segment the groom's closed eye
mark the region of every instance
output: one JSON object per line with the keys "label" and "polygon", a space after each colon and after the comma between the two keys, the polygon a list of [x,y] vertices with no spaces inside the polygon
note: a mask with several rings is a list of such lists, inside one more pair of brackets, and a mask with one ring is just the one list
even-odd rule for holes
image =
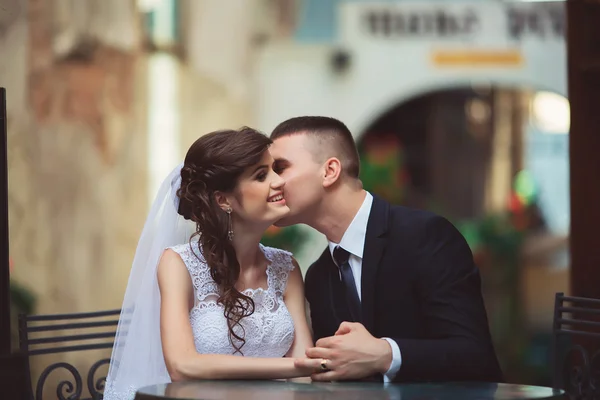
{"label": "groom's closed eye", "polygon": [[273,169],[275,173],[279,174],[289,166],[289,163],[285,160],[283,160],[279,159],[281,160],[276,160],[273,164]]}

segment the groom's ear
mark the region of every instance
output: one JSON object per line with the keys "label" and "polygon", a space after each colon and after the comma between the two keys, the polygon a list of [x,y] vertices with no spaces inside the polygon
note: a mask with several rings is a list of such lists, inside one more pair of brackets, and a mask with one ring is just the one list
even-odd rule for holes
{"label": "groom's ear", "polygon": [[217,191],[214,194],[216,202],[223,211],[228,211],[226,210],[231,209],[231,204],[229,200],[225,194],[221,192]]}
{"label": "groom's ear", "polygon": [[325,161],[323,168],[324,168],[323,185],[326,189],[331,186],[338,181],[342,171],[341,168],[342,168],[341,163],[337,157],[331,157]]}

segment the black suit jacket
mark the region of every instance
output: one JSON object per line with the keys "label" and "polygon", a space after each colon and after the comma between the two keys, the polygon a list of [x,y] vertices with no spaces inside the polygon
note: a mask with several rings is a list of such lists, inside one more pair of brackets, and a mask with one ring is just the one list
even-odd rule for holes
{"label": "black suit jacket", "polygon": [[[390,337],[399,345],[403,364],[395,378],[395,382],[416,381],[480,381],[501,382],[503,378],[491,340],[486,312],[482,298],[480,276],[467,243],[455,227],[445,219],[429,212],[391,205],[375,195],[368,222],[362,264],[362,322],[374,337]],[[325,249],[319,259],[310,266],[305,276],[305,289],[310,308],[313,332],[316,340],[333,335],[342,321],[349,319],[337,268],[332,259],[329,249]]]}

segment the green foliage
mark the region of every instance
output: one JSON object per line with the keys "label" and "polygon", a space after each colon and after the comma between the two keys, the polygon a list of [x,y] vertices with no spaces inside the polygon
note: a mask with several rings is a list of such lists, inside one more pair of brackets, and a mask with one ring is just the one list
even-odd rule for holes
{"label": "green foliage", "polygon": [[11,341],[13,349],[17,349],[19,341],[18,338],[18,323],[17,316],[20,314],[33,314],[36,306],[36,297],[30,290],[14,281],[11,281],[10,285],[11,331]]}
{"label": "green foliage", "polygon": [[36,298],[34,294],[26,288],[16,282],[12,281],[10,285],[10,294],[11,306],[17,313],[32,314],[35,308],[36,302]]}
{"label": "green foliage", "polygon": [[263,245],[282,249],[289,251],[293,254],[296,254],[300,249],[306,239],[306,233],[298,226],[294,225],[284,228],[280,228],[273,226],[268,229],[262,237],[261,242]]}

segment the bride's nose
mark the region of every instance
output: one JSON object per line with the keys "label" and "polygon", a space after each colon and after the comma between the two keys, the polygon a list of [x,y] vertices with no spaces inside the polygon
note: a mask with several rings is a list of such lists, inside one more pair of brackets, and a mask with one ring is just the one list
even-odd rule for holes
{"label": "bride's nose", "polygon": [[274,189],[280,189],[284,187],[285,185],[285,181],[281,176],[277,175],[275,179],[271,182],[271,187]]}

